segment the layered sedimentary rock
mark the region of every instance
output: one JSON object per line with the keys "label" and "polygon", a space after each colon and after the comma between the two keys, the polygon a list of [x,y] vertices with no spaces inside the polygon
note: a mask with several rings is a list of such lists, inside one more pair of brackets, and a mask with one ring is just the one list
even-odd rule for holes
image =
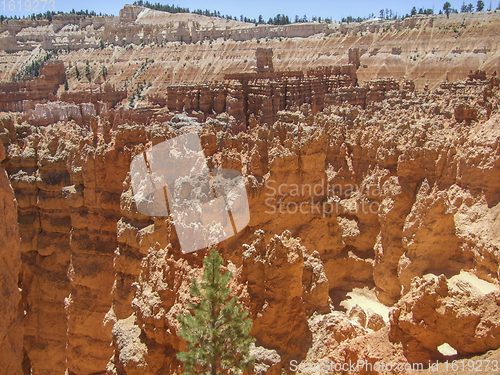
{"label": "layered sedimentary rock", "polygon": [[[325,106],[338,103],[332,97],[340,97],[338,91],[342,89],[352,90],[353,86],[357,84],[356,69],[355,64],[336,66],[321,67],[304,72],[300,71],[293,72],[289,71],[277,72],[272,71],[272,51],[265,52],[261,49],[256,49],[256,55],[261,71],[256,73],[229,74],[225,76],[225,81],[212,84],[175,86],[168,86],[166,94],[166,100],[159,95],[150,98],[153,105],[167,105],[170,110],[191,113],[197,116],[201,113],[202,119],[225,112],[234,117],[237,122],[247,126],[251,115],[260,123],[273,124],[278,118],[278,111],[287,109],[305,104],[310,104],[314,114],[322,110]],[[366,89],[359,102],[365,105]],[[390,81],[394,86],[388,89],[400,89],[396,82]],[[358,104],[351,100],[349,104]]]}
{"label": "layered sedimentary rock", "polygon": [[46,101],[50,94],[55,94],[57,90],[66,78],[65,70],[63,62],[59,61],[48,61],[40,70],[40,77],[30,80],[15,81],[7,83],[1,83],[0,106],[0,111],[24,111],[24,101],[30,101],[31,105]]}
{"label": "layered sedimentary rock", "polygon": [[57,60],[50,60],[40,70],[40,76],[36,78],[10,82],[1,84],[2,90],[0,97],[0,111],[21,112],[23,119],[34,125],[46,125],[62,121],[73,120],[80,124],[90,122],[90,118],[98,114],[103,116],[115,117],[114,111],[109,111],[118,103],[127,97],[127,90],[117,90],[109,83],[101,84],[97,92],[88,91],[80,92],[76,91],[57,93],[59,89],[66,80],[66,76],[64,62]]}
{"label": "layered sedimentary rock", "polygon": [[[252,23],[242,22],[192,14],[173,14],[165,12],[161,12],[138,6],[125,5],[118,16],[99,16],[91,17],[67,14],[54,16],[51,22],[47,20],[11,20],[0,25],[0,33],[7,30],[9,35],[3,35],[0,39],[0,49],[9,52],[16,52],[26,50],[32,50],[37,47],[48,49],[78,50],[84,48],[100,48],[100,42],[121,46],[129,44],[154,43],[162,44],[174,41],[191,43],[222,38],[230,38],[237,41],[242,41],[266,37],[308,37],[315,34],[332,32],[338,24],[319,23],[297,24],[280,26],[268,25],[261,25],[257,27]],[[45,33],[32,32],[36,27],[45,29]]]}
{"label": "layered sedimentary rock", "polygon": [[[286,360],[290,358],[300,358],[310,345],[312,338],[307,322],[306,312],[316,311],[315,307],[321,310],[329,310],[327,280],[321,262],[315,273],[305,274],[305,262],[309,261],[307,251],[300,243],[298,239],[291,238],[291,232],[285,231],[281,236],[275,235],[266,247],[264,232],[258,231],[254,243],[246,249],[243,255],[243,273],[242,282],[247,284],[250,301],[250,310],[253,323],[252,330],[252,335],[259,338],[259,342],[265,347],[277,350]],[[285,292],[283,285],[287,286]]]}
{"label": "layered sedimentary rock", "polygon": [[273,52],[271,48],[257,48],[256,52],[257,68],[257,73],[273,72],[274,71],[273,62]]}
{"label": "layered sedimentary rock", "polygon": [[88,148],[94,150],[96,146],[93,142],[94,134],[89,127],[75,128],[70,132],[65,132],[63,122],[60,128],[43,129],[39,130],[35,127],[19,127],[13,120],[6,129],[7,137],[16,136],[16,130],[26,139],[21,148],[13,144],[9,146],[9,159],[7,168],[17,194],[23,264],[20,283],[22,287],[25,331],[24,344],[26,360],[39,373],[62,373],[68,368],[74,373],[93,373],[102,371],[112,354],[109,347],[111,326],[107,330],[102,326],[111,301],[110,292],[113,282],[112,266],[116,240],[116,221],[111,218],[120,209],[107,204],[115,193],[112,178],[119,177],[119,190],[123,179],[106,170],[104,159],[120,158],[119,154],[103,156],[96,159],[84,150],[75,151],[73,143],[59,142],[58,137],[64,132],[69,139],[87,139]]}
{"label": "layered sedimentary rock", "polygon": [[[282,26],[252,24],[190,14],[171,14],[127,5],[118,17],[89,17],[70,15],[55,15],[51,24],[44,20],[10,20],[0,25],[0,80],[7,81],[17,73],[22,63],[15,53],[21,51],[31,51],[22,58],[31,61],[41,50],[57,52],[67,67],[70,91],[88,91],[88,81],[76,75],[75,65],[83,72],[85,61],[90,60],[97,65],[90,64],[93,80],[97,80],[103,65],[109,70],[106,79],[120,90],[129,87],[129,98],[138,85],[152,83],[144,96],[164,93],[168,85],[199,84],[222,79],[226,73],[257,72],[257,61],[254,57],[254,49],[259,48],[273,48],[273,66],[276,71],[296,71],[322,66],[343,65],[355,62],[359,68],[358,77],[360,82],[378,78],[413,79],[418,89],[438,87],[443,80],[455,81],[467,78],[470,71],[483,70],[489,75],[498,69],[498,35],[495,31],[498,27],[500,20],[498,11],[443,15],[415,16],[402,20],[368,20],[361,23],[342,24],[309,22]],[[353,47],[358,47],[359,58],[348,50]]]}
{"label": "layered sedimentary rock", "polygon": [[[0,277],[2,281],[2,293],[0,297],[0,312],[2,316],[0,323],[0,361],[2,365],[0,369],[1,374],[19,375],[23,373],[22,369],[23,353],[23,342],[24,330],[18,304],[22,295],[18,286],[21,261],[20,241],[18,228],[17,207],[14,194],[7,174],[4,167],[0,164]],[[6,155],[3,144],[0,144],[0,163],[4,160]]]}
{"label": "layered sedimentary rock", "polygon": [[118,103],[127,97],[127,90],[116,90],[111,84],[107,83],[100,86],[99,91],[95,92],[90,91],[78,92],[73,91],[61,93],[59,97],[60,100],[66,102],[70,102],[78,104],[83,103],[104,103],[110,108],[114,107]]}
{"label": "layered sedimentary rock", "polygon": [[[499,317],[500,83],[498,76],[498,13],[486,12],[445,16],[416,16],[401,20],[377,20],[348,24],[307,23],[284,26],[254,25],[195,15],[171,14],[126,5],[118,17],[54,16],[52,21],[11,20],[0,24],[0,78],[6,82],[51,49],[59,60],[46,63],[37,79],[1,84],[0,113],[0,277],[2,281],[0,337],[0,373],[10,374],[181,374],[183,367],[174,355],[185,348],[177,319],[193,301],[188,291],[191,277],[201,277],[205,250],[183,255],[172,218],[142,216],[135,205],[129,171],[131,159],[151,146],[188,132],[197,131],[210,167],[235,169],[244,175],[250,207],[250,224],[239,233],[216,246],[225,260],[223,268],[234,273],[229,286],[253,318],[255,374],[278,374],[290,368],[290,361],[375,364],[380,361],[405,364],[465,358],[494,350],[477,358],[499,358]],[[385,373],[364,367],[348,374]]]}
{"label": "layered sedimentary rock", "polygon": [[446,360],[446,357],[437,349],[444,344],[449,344],[460,356],[469,356],[500,347],[499,325],[500,313],[500,290],[498,286],[479,279],[473,275],[462,272],[448,279],[443,274],[439,277],[429,275],[425,278],[415,278],[408,294],[399,301],[391,315],[391,340],[402,342],[406,358],[412,362],[418,362],[422,363],[429,360]]}
{"label": "layered sedimentary rock", "polygon": [[[133,199],[129,169],[131,158],[151,146],[178,135],[197,130],[210,167],[237,169],[245,177],[250,210],[250,223],[244,230],[216,246],[225,259],[224,267],[233,273],[231,288],[251,314],[259,361],[254,371],[278,371],[289,366],[290,360],[349,362],[359,360],[417,362],[440,358],[438,347],[446,342],[464,356],[498,348],[497,295],[499,272],[498,208],[500,200],[500,154],[499,79],[482,75],[466,81],[445,83],[435,90],[416,90],[412,82],[374,81],[361,88],[358,98],[315,111],[309,103],[278,111],[276,123],[262,124],[252,112],[245,130],[227,113],[205,120],[170,114],[161,122],[162,108],[147,112],[148,123],[132,124],[133,111],[116,110],[113,116],[96,112],[80,120],[53,118],[43,125],[30,125],[37,119],[16,114],[2,115],[0,137],[7,150],[4,165],[16,196],[22,257],[19,285],[22,291],[24,366],[42,374],[63,373],[92,374],[106,371],[119,374],[182,373],[174,354],[186,347],[178,335],[177,315],[184,313],[190,298],[188,291],[191,277],[200,277],[205,251],[182,254],[172,218],[140,215]],[[464,270],[491,287],[479,293],[453,279]],[[450,324],[465,327],[456,343],[448,331],[439,329]],[[476,110],[474,117],[456,117],[457,109],[464,104]],[[242,85],[237,79],[229,95],[235,99]],[[427,281],[431,274],[441,277],[433,284]],[[199,105],[210,105],[207,94]],[[144,121],[138,109],[136,122]],[[232,108],[241,113],[236,99]],[[411,314],[421,310],[422,318]]]}
{"label": "layered sedimentary rock", "polygon": [[[165,99],[160,95],[149,98],[153,105],[166,106],[172,111],[189,113],[202,120],[225,112],[234,117],[237,122],[250,127],[250,118],[261,123],[271,124],[278,120],[278,112],[308,104],[314,114],[332,105],[340,106],[346,104],[366,108],[388,99],[392,106],[398,104],[407,108],[417,103],[412,102],[415,89],[415,82],[404,80],[401,84],[392,78],[366,81],[361,86],[357,85],[355,49],[351,49],[353,63],[345,66],[331,66],[311,69],[306,72],[282,72],[230,74],[225,76],[226,81],[212,84],[198,85],[168,86]],[[474,90],[478,85],[484,87],[483,99],[491,96],[490,88],[498,86],[499,79],[495,76],[488,78],[482,70],[470,74],[467,81],[459,84],[443,82],[436,92],[441,93],[467,88],[466,92]],[[468,103],[466,95],[454,105],[452,114],[459,123],[464,121],[469,122],[478,119],[478,108],[474,104],[479,104],[487,113],[491,113],[490,104],[478,97],[474,103]],[[431,110],[439,115],[441,107],[437,104],[432,104]],[[351,114],[351,120],[357,117],[357,109],[347,109]],[[451,116],[449,111],[446,116]]]}

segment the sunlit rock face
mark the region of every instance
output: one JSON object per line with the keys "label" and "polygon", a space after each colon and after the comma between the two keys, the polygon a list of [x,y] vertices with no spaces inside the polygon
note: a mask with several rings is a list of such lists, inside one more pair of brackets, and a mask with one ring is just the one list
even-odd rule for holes
{"label": "sunlit rock face", "polygon": [[[0,163],[0,275],[2,280],[2,293],[0,297],[0,310],[2,317],[0,324],[0,361],[2,365],[1,374],[22,374],[23,346],[24,331],[19,306],[21,295],[18,285],[19,274],[21,270],[21,258],[19,228],[17,213],[17,203],[7,173]],[[5,147],[0,143],[0,162],[6,159]]]}
{"label": "sunlit rock face", "polygon": [[[193,238],[191,229],[206,219],[208,240],[224,257],[223,269],[233,272],[230,286],[253,320],[255,374],[278,374],[299,363],[388,362],[410,364],[465,358],[499,358],[500,150],[500,79],[494,75],[494,47],[484,53],[484,45],[462,46],[475,33],[489,36],[499,21],[493,13],[482,15],[489,25],[477,24],[479,15],[466,15],[465,30],[456,39],[445,30],[460,17],[417,17],[401,22],[372,22],[347,26],[303,25],[304,38],[262,41],[259,65],[254,58],[257,42],[236,43],[237,35],[246,38],[246,29],[235,23],[232,37],[212,42],[120,47],[120,42],[91,50],[80,46],[58,55],[60,62],[47,64],[44,76],[6,85],[14,91],[0,93],[0,125],[0,277],[2,281],[0,336],[0,374],[181,374],[184,370],[175,355],[187,347],[179,336],[178,316],[187,312],[191,278],[201,278],[206,248],[184,251],[184,240]],[[50,25],[7,30],[11,38],[41,31],[38,27],[51,27],[54,33],[110,33],[108,22],[117,22],[127,38],[137,38],[136,30],[163,28],[164,15],[127,6],[117,19],[79,19],[79,31],[62,19]],[[183,137],[196,137],[198,157],[190,164],[171,147],[167,165],[175,165],[175,180],[169,181],[153,163],[162,159],[164,144]],[[451,40],[462,48],[452,51],[426,51],[433,56],[401,63],[424,45],[433,30],[436,40]],[[186,38],[196,21],[182,19],[175,27]],[[238,204],[248,208],[248,220],[239,221],[234,212]],[[437,60],[422,79],[426,64],[440,54],[451,54],[448,59]],[[368,34],[379,47],[367,49],[364,41]],[[90,59],[91,79],[84,78],[85,60]],[[140,191],[148,180],[161,188]],[[8,67],[15,66],[13,55],[5,52]],[[212,202],[219,202],[218,210],[205,210]],[[323,34],[306,34],[317,26]],[[407,38],[393,46],[397,34]],[[466,57],[485,56],[484,63]],[[161,202],[160,210],[146,208]],[[109,66],[106,78],[101,66]]]}

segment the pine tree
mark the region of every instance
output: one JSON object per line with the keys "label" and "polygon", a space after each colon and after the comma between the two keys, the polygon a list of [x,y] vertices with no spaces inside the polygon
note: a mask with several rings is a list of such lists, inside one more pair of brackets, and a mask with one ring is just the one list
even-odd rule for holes
{"label": "pine tree", "polygon": [[451,6],[450,2],[446,1],[443,7],[443,9],[447,16],[447,18],[449,18],[449,14],[451,10]]}
{"label": "pine tree", "polygon": [[89,64],[89,63],[88,59],[86,62],[85,71],[85,75],[87,79],[89,82],[90,84],[92,77],[92,75]]}
{"label": "pine tree", "polygon": [[178,318],[181,325],[180,334],[187,342],[187,352],[178,353],[177,357],[184,363],[185,375],[192,374],[214,375],[229,374],[239,374],[253,366],[253,359],[249,354],[249,348],[254,339],[249,336],[252,321],[247,317],[249,313],[240,306],[236,296],[229,300],[230,290],[227,285],[232,275],[229,271],[221,273],[222,258],[214,248],[204,260],[205,269],[200,285],[193,277],[190,290],[191,295],[200,300],[197,304],[188,304],[194,312]]}

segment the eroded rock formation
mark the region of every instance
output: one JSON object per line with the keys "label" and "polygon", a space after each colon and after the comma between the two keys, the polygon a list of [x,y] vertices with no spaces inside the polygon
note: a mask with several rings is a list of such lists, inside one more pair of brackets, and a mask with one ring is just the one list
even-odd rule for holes
{"label": "eroded rock formation", "polygon": [[[13,20],[0,24],[0,32],[9,31],[0,38],[0,49],[10,53],[26,50],[32,50],[37,47],[48,49],[58,48],[76,50],[84,48],[98,48],[101,42],[121,46],[130,44],[153,43],[164,44],[172,41],[194,43],[205,40],[212,40],[220,38],[230,38],[236,41],[242,41],[265,37],[306,37],[320,33],[328,33],[334,31],[338,24],[316,23],[295,24],[278,26],[264,24],[257,27],[252,23],[202,16],[195,14],[177,14],[157,11],[139,6],[125,5],[118,17],[110,16],[98,16],[92,17],[67,14],[54,16],[51,22],[47,20],[33,20],[29,19]],[[44,33],[33,32],[32,28],[44,29]]]}
{"label": "eroded rock formation", "polygon": [[[436,348],[446,342],[464,356],[497,348],[499,257],[498,207],[500,199],[499,160],[500,128],[498,82],[495,77],[444,84],[436,90],[416,91],[411,82],[373,81],[365,91],[363,104],[346,101],[315,112],[308,103],[277,112],[277,121],[269,126],[250,116],[248,129],[241,129],[233,117],[225,113],[201,123],[195,118],[170,114],[160,121],[164,108],[150,111],[148,124],[135,125],[114,116],[96,113],[80,119],[49,118],[43,125],[32,125],[35,117],[12,113],[2,116],[0,135],[7,151],[4,165],[16,196],[22,261],[19,284],[22,291],[24,365],[37,373],[98,373],[137,374],[178,373],[182,370],[174,354],[186,345],[179,338],[177,317],[190,299],[188,292],[190,278],[201,276],[204,251],[183,255],[170,218],[144,216],[136,211],[128,172],[131,158],[149,146],[187,132],[198,131],[210,167],[239,169],[246,180],[252,220],[246,229],[217,246],[234,275],[230,286],[251,314],[258,358],[256,373],[265,369],[276,372],[289,367],[289,361],[380,361],[424,362],[443,357]],[[480,293],[453,278],[465,270],[489,287]],[[455,117],[456,108],[464,102],[478,111],[476,117],[461,122]],[[440,327],[451,325],[464,327],[460,338]],[[19,332],[12,346],[19,348]],[[469,315],[461,309],[467,303]]]}
{"label": "eroded rock formation", "polygon": [[443,274],[439,277],[432,276],[425,279],[415,278],[409,292],[399,301],[391,315],[391,340],[403,343],[405,355],[410,361],[423,363],[430,360],[446,360],[445,356],[438,351],[438,347],[446,343],[462,356],[469,356],[500,347],[499,323],[500,315],[500,293],[498,287],[467,273],[462,272],[448,280]]}
{"label": "eroded rock formation", "polygon": [[[470,13],[424,16],[419,15],[400,20],[368,20],[361,23],[344,24],[319,22],[300,23],[282,26],[260,25],[189,14],[171,14],[133,6],[126,6],[117,17],[89,17],[73,15],[55,15],[51,23],[46,20],[11,20],[0,24],[0,54],[4,60],[0,68],[0,80],[7,81],[18,72],[23,61],[17,60],[15,53],[30,51],[22,60],[32,61],[46,51],[57,52],[66,65],[70,91],[88,91],[88,81],[77,76],[75,67],[79,66],[80,72],[84,72],[86,59],[95,62],[90,67],[93,78],[97,80],[103,65],[109,73],[103,78],[121,90],[129,87],[129,98],[139,85],[153,84],[145,90],[147,95],[164,94],[168,85],[199,84],[215,80],[223,80],[224,74],[257,71],[257,61],[254,57],[255,48],[273,49],[273,66],[276,71],[295,71],[324,66],[354,64],[359,67],[358,78],[362,82],[376,78],[412,79],[419,89],[436,87],[444,80],[455,81],[467,78],[471,71],[482,70],[491,76],[498,68],[498,35],[495,31],[500,23],[499,12]],[[358,52],[348,52],[353,46]]]}
{"label": "eroded rock formation", "polygon": [[[59,61],[50,61],[40,69],[40,77],[35,79],[9,82],[0,84],[0,111],[21,111],[26,110],[25,106],[46,101],[50,94],[55,94],[60,86],[66,78],[65,70],[63,62]],[[29,101],[29,104],[25,103]]]}
{"label": "eroded rock formation", "polygon": [[[310,104],[314,115],[330,104],[338,104],[335,100],[346,100],[351,104],[359,104],[366,105],[366,98],[373,98],[372,88],[360,89],[361,95],[341,95],[338,91],[346,91],[351,92],[356,90],[357,80],[356,71],[359,60],[359,50],[357,60],[353,57],[353,62],[347,65],[322,67],[301,71],[286,71],[274,72],[272,60],[272,49],[256,49],[257,73],[251,73],[229,74],[225,75],[225,82],[220,82],[213,84],[174,86],[168,86],[166,94],[166,100],[159,95],[149,98],[154,105],[168,105],[169,110],[191,113],[203,119],[225,112],[234,117],[237,122],[245,127],[249,125],[250,117],[261,123],[272,124],[278,119],[278,111],[287,109],[305,104]],[[383,91],[390,89],[400,89],[396,82],[390,81],[393,87],[382,87]],[[356,55],[357,49],[353,49],[350,54]],[[383,97],[383,93],[376,98],[380,101]],[[375,92],[379,92],[381,88],[376,86]]]}
{"label": "eroded rock formation", "polygon": [[[6,374],[19,375],[23,373],[22,369],[23,355],[23,342],[24,330],[18,304],[22,295],[18,286],[19,273],[21,269],[21,256],[17,214],[17,203],[7,174],[1,163],[0,165],[0,275],[2,282],[2,293],[0,297],[0,312],[2,316],[0,323],[0,361],[1,365],[0,374]],[[6,156],[3,144],[0,144],[0,163],[4,160]]]}
{"label": "eroded rock formation", "polygon": [[[230,285],[253,319],[252,335],[256,338],[254,374],[279,374],[290,370],[290,361],[375,364],[380,361],[408,364],[483,355],[499,356],[500,170],[500,80],[494,72],[497,68],[495,42],[499,19],[493,12],[477,15],[417,16],[401,21],[370,21],[339,26],[316,23],[285,26],[255,26],[191,15],[172,15],[127,5],[117,18],[56,15],[52,21],[13,20],[0,24],[0,53],[5,58],[0,77],[9,79],[45,50],[64,47],[58,54],[59,61],[46,63],[39,78],[2,84],[0,126],[0,272],[1,283],[0,365],[2,374],[181,374],[182,366],[174,354],[184,349],[177,318],[193,300],[188,291],[191,277],[201,277],[205,250],[183,255],[172,218],[146,216],[138,212],[133,196],[129,169],[132,158],[152,146],[185,133],[198,132],[209,167],[239,170],[245,179],[251,220],[245,229],[216,246],[225,260],[224,269],[234,273]],[[10,52],[33,49],[24,62]],[[385,373],[365,367],[345,374]],[[429,34],[437,47],[428,50]],[[448,30],[460,26],[461,36]],[[251,38],[271,38],[261,44]]]}

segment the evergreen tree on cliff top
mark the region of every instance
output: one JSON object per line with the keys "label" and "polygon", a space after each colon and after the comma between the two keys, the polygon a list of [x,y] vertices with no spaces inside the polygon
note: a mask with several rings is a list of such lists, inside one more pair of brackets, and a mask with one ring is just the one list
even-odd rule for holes
{"label": "evergreen tree on cliff top", "polygon": [[181,324],[180,334],[187,342],[187,351],[176,354],[178,359],[184,362],[185,375],[192,374],[214,375],[219,374],[239,374],[253,366],[253,359],[249,354],[249,348],[254,339],[249,336],[251,321],[248,317],[248,312],[243,309],[236,296],[229,300],[230,290],[227,285],[232,275],[229,271],[221,273],[222,258],[215,249],[211,249],[210,253],[204,260],[205,270],[200,284],[193,277],[190,290],[191,295],[198,299],[198,303],[188,305],[194,312],[177,318]]}

